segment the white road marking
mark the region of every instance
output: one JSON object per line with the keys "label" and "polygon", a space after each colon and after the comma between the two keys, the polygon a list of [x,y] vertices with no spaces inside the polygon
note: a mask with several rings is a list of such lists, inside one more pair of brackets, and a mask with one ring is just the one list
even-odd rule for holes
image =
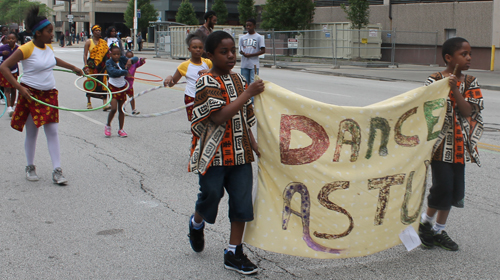
{"label": "white road marking", "polygon": [[78,112],[70,112],[73,114],[89,121],[98,125],[102,126],[106,125],[105,124],[82,114]]}

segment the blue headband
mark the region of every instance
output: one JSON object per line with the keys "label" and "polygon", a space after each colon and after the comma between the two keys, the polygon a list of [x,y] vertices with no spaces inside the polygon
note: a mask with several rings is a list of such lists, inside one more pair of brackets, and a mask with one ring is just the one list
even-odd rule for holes
{"label": "blue headband", "polygon": [[45,19],[36,24],[32,30],[33,35],[35,35],[36,31],[42,30],[45,27],[50,24],[50,21],[47,19]]}

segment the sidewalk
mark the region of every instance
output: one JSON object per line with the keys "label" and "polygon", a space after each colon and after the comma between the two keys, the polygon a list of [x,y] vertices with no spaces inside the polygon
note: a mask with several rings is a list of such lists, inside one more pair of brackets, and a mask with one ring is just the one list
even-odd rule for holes
{"label": "sidewalk", "polygon": [[[341,65],[339,69],[333,69],[333,65],[325,63],[323,59],[304,59],[308,62],[284,61],[276,61],[276,68],[283,69],[287,69],[295,71],[305,71],[318,74],[345,77],[377,80],[384,81],[399,81],[414,82],[423,84],[430,74],[443,70],[443,67],[438,67],[421,65],[405,64],[401,64],[396,68],[374,68],[358,66],[353,66]],[[481,88],[491,90],[500,91],[500,71],[491,71],[470,69],[464,73],[477,77]],[[137,51],[133,54],[138,55],[146,56],[150,59],[170,59],[168,58],[156,58],[154,49],[148,48],[144,48],[141,52]],[[273,59],[260,59],[261,67],[273,67]],[[64,48],[83,48],[83,43],[71,46],[67,46]]]}
{"label": "sidewalk", "polygon": [[[287,69],[298,71],[306,71],[312,73],[345,77],[369,79],[384,81],[399,81],[414,82],[423,84],[430,74],[444,70],[444,67],[438,67],[421,65],[403,64],[399,64],[399,68],[373,68],[354,66],[341,65],[339,69],[334,69],[332,64],[317,63],[309,62],[292,62],[276,61],[276,68]],[[469,69],[463,73],[477,77],[481,88],[491,90],[500,91],[500,71],[492,71]],[[273,61],[265,59],[260,61],[266,67],[273,67]]]}

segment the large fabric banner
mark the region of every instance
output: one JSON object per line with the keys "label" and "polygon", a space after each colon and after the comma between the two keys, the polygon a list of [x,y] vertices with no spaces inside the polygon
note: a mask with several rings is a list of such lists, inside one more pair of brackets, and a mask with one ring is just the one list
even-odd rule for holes
{"label": "large fabric banner", "polygon": [[444,123],[447,104],[446,99],[449,92],[448,78],[426,87],[421,87],[367,107],[350,107],[330,105],[306,98],[266,81],[266,90],[255,98],[255,110],[258,121],[257,133],[260,154],[258,181],[258,188],[254,205],[255,219],[246,225],[245,242],[262,249],[291,255],[315,258],[338,258],[364,256],[378,252],[400,244],[399,234],[410,225],[417,229],[421,207],[424,199],[426,178],[433,149],[439,144],[440,132]]}

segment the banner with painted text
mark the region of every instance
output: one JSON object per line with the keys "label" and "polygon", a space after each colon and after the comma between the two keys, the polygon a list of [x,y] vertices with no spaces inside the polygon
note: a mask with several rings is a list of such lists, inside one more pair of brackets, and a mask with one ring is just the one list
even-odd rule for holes
{"label": "banner with painted text", "polygon": [[351,107],[330,105],[306,98],[266,81],[266,90],[255,98],[255,109],[258,122],[257,132],[260,151],[258,185],[254,208],[255,220],[247,224],[244,242],[262,249],[290,255],[315,258],[338,258],[364,256],[390,248],[400,243],[398,234],[411,224],[417,230],[420,210],[424,199],[426,178],[432,153],[441,138],[440,132],[444,123],[447,104],[446,99],[449,92],[448,78],[426,87],[421,87],[375,104],[363,107]]}

